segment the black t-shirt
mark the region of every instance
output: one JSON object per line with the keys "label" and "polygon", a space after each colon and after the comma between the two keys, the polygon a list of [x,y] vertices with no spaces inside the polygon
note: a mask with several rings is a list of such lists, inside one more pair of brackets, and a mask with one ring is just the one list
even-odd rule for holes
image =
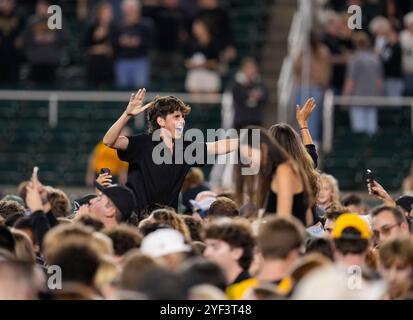
{"label": "black t-shirt", "polygon": [[[149,51],[153,46],[154,40],[154,26],[152,20],[148,18],[142,18],[139,24],[131,25],[121,24],[117,29],[115,46],[116,44],[117,57],[122,58],[139,58],[144,57],[148,55]],[[120,45],[120,38],[123,36],[132,36],[138,38],[139,44],[135,47],[124,47]]]}
{"label": "black t-shirt", "polygon": [[213,38],[217,41],[220,50],[224,49],[229,45],[233,45],[234,41],[231,27],[231,23],[230,18],[227,11],[220,7],[212,9],[203,9],[198,12],[196,18],[206,21],[212,33]]}
{"label": "black t-shirt", "polygon": [[401,47],[399,43],[393,44],[388,43],[383,51],[381,52],[380,57],[383,63],[384,71],[385,78],[403,78],[402,65],[402,51]]}
{"label": "black t-shirt", "polygon": [[217,43],[213,41],[211,41],[208,45],[204,46],[194,39],[192,39],[186,47],[185,54],[186,58],[189,59],[195,56],[196,55],[202,55],[205,59],[206,60],[215,60],[219,61],[219,49]]}
{"label": "black t-shirt", "polygon": [[17,59],[18,51],[19,51],[15,45],[17,37],[18,37],[24,26],[24,21],[21,15],[16,11],[15,11],[9,15],[5,15],[4,13],[0,12],[0,63],[6,64]]}
{"label": "black t-shirt", "polygon": [[184,32],[186,27],[187,23],[184,10],[180,7],[176,8],[167,8],[162,6],[157,9],[154,18],[156,24],[157,34],[157,45],[158,49],[164,52],[169,52],[177,50],[181,48],[181,43],[180,34]]}
{"label": "black t-shirt", "polygon": [[[323,42],[328,48],[332,56],[333,55],[340,55],[347,51],[351,51],[353,48],[352,44],[350,40],[342,39],[334,37],[326,33],[323,38]],[[332,86],[338,88],[342,88],[344,83],[346,71],[346,64],[334,64],[333,67]]]}
{"label": "black t-shirt", "polygon": [[[118,155],[121,160],[129,162],[128,179],[127,186],[132,189],[136,197],[137,205],[136,212],[138,213],[150,204],[157,203],[170,206],[177,210],[179,194],[185,177],[192,166],[201,166],[207,163],[207,147],[206,143],[201,143],[188,141],[176,140],[173,156],[168,164],[156,164],[152,156],[154,152],[166,158],[171,153],[162,141],[153,141],[152,135],[143,134],[129,137],[128,149],[124,151],[118,150]],[[192,155],[197,157],[195,163],[189,163],[182,156],[193,149]],[[199,157],[198,150],[203,150],[203,157]],[[190,145],[190,149],[187,149]]]}

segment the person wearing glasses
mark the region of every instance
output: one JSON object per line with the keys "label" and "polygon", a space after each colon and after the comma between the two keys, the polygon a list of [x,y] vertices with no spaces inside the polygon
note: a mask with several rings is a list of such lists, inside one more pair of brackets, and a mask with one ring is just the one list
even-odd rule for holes
{"label": "person wearing glasses", "polygon": [[392,237],[403,235],[409,235],[409,227],[406,218],[401,210],[396,207],[384,205],[372,209],[371,213],[374,240],[378,246],[384,241]]}

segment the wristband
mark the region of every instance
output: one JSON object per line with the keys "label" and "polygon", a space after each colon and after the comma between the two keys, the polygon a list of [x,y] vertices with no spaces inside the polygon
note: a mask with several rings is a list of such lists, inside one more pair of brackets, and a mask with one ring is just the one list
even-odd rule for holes
{"label": "wristband", "polygon": [[306,130],[307,129],[308,131],[308,127],[302,127],[304,128],[300,128],[300,130]]}

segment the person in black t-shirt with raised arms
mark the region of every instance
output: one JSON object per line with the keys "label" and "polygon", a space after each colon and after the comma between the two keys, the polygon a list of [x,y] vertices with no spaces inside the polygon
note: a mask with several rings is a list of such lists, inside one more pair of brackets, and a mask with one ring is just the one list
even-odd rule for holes
{"label": "person in black t-shirt with raised arms", "polygon": [[[107,146],[118,150],[118,155],[121,160],[129,162],[128,180],[127,185],[134,192],[137,202],[136,212],[138,213],[150,204],[158,203],[177,208],[179,194],[185,177],[191,167],[206,164],[207,155],[217,155],[232,152],[238,148],[239,139],[228,139],[217,141],[212,143],[184,141],[183,136],[183,131],[185,124],[185,117],[190,111],[190,107],[174,96],[158,97],[150,103],[143,105],[145,97],[146,89],[140,89],[137,94],[133,94],[125,111],[104,136],[103,143]],[[121,130],[125,127],[129,119],[142,113],[147,110],[148,134],[144,134],[127,137],[120,135]],[[191,153],[191,159],[184,158],[191,149],[196,151],[195,157]],[[159,157],[172,161],[159,162]],[[201,158],[199,152],[203,152]]]}

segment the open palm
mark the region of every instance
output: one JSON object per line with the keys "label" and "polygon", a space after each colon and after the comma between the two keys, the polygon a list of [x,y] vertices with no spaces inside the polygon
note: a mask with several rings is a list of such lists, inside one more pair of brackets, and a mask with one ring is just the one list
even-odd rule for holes
{"label": "open palm", "polygon": [[139,90],[136,94],[132,94],[132,95],[126,110],[128,115],[135,116],[142,113],[143,112],[148,108],[149,108],[151,104],[149,104],[143,105],[145,99],[146,89],[139,89]]}
{"label": "open palm", "polygon": [[305,125],[307,122],[316,106],[316,102],[314,98],[309,98],[301,109],[300,106],[297,105],[296,110],[296,116],[297,120],[300,125]]}

